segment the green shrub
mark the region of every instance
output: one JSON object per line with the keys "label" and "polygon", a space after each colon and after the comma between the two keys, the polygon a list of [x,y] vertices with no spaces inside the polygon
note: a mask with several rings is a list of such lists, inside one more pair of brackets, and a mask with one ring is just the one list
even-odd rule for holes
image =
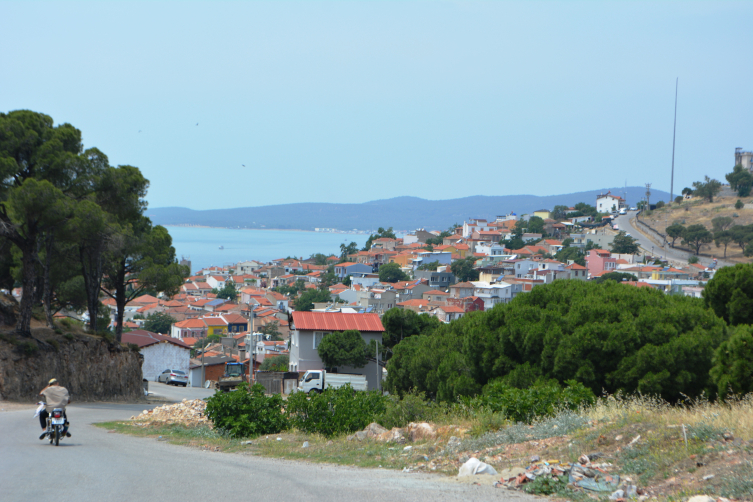
{"label": "green shrub", "polygon": [[18,345],[22,352],[28,356],[35,354],[39,349],[38,345],[33,341],[24,341]]}
{"label": "green shrub", "polygon": [[353,432],[363,429],[370,423],[377,420],[386,410],[386,398],[377,391],[355,391],[349,385],[336,389],[326,389],[320,394],[313,394],[309,397],[301,392],[294,393],[288,399],[286,408],[290,425],[305,432],[321,434],[328,437],[340,434]]}
{"label": "green shrub", "polygon": [[735,209],[742,209],[744,206],[744,204],[739,198],[735,204]]}
{"label": "green shrub", "polygon": [[49,342],[53,347],[55,351],[59,351],[59,342],[56,340],[53,339],[49,340]]}
{"label": "green shrub", "polygon": [[139,346],[137,344],[131,343],[127,343],[127,345],[128,349],[134,352],[139,352],[140,350]]}
{"label": "green shrub", "polygon": [[385,401],[385,411],[376,421],[386,428],[403,427],[411,422],[433,421],[440,415],[446,412],[447,406],[442,404],[426,400],[424,392],[414,392],[405,393],[402,398],[395,395],[388,396]]}
{"label": "green shrub", "polygon": [[70,328],[72,325],[72,323],[70,319],[68,318],[64,318],[59,321],[61,325],[67,328]]}
{"label": "green shrub", "polygon": [[710,373],[713,380],[717,387],[720,396],[725,397],[730,393],[738,395],[742,395],[753,391],[753,327],[746,325],[742,325],[737,327],[733,335],[719,346],[715,353],[713,366]]}
{"label": "green shrub", "polygon": [[257,436],[263,434],[274,434],[286,429],[287,423],[283,409],[283,400],[281,395],[265,396],[264,387],[260,384],[256,384],[249,388],[247,384],[243,383],[234,391],[226,393],[219,392],[207,399],[206,415],[213,423],[216,428],[236,438]]}
{"label": "green shrub", "polygon": [[531,423],[539,417],[553,416],[564,409],[576,410],[581,406],[594,404],[595,399],[593,392],[580,383],[572,380],[566,382],[568,386],[564,389],[555,381],[541,381],[528,388],[522,389],[512,387],[500,380],[495,380],[485,386],[482,395],[469,401],[472,406],[488,409],[493,412],[501,414],[515,422]]}
{"label": "green shrub", "polygon": [[696,256],[691,256],[690,258],[689,256],[688,263],[690,264],[694,264],[699,262],[699,258]]}
{"label": "green shrub", "polygon": [[62,336],[65,338],[69,341],[73,341],[75,339],[75,335],[71,333],[66,333]]}
{"label": "green shrub", "polygon": [[55,327],[53,331],[57,334],[63,334],[63,330],[61,328],[57,327]]}

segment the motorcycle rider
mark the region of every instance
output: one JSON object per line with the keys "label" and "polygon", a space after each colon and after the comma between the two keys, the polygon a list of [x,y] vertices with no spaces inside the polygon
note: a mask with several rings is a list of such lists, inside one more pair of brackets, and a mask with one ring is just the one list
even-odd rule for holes
{"label": "motorcycle rider", "polygon": [[44,396],[46,405],[44,410],[41,411],[39,415],[40,422],[43,432],[38,439],[43,440],[47,434],[47,419],[50,413],[56,408],[63,408],[63,415],[66,420],[63,434],[67,437],[72,437],[68,430],[69,425],[65,411],[66,406],[71,402],[68,390],[60,385],[56,379],[52,378],[46,387],[40,391],[39,395]]}

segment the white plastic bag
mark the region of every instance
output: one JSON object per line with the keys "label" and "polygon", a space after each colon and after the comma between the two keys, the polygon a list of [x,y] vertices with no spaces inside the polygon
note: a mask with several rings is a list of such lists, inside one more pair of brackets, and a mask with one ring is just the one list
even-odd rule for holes
{"label": "white plastic bag", "polygon": [[39,416],[41,412],[41,411],[45,409],[45,404],[42,402],[38,402],[39,405],[35,412],[34,417],[35,418]]}
{"label": "white plastic bag", "polygon": [[461,466],[459,470],[458,476],[478,475],[481,474],[497,475],[496,470],[491,466],[475,458],[471,458]]}

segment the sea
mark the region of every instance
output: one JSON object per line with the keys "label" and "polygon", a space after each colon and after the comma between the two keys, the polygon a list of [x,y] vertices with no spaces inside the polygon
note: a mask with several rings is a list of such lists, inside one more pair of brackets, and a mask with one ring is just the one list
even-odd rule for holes
{"label": "sea", "polygon": [[246,260],[254,260],[265,262],[290,256],[305,259],[316,253],[340,256],[340,245],[356,242],[360,251],[369,235],[359,234],[279,230],[234,229],[180,226],[166,226],[171,236],[178,260],[184,258],[191,261],[192,273],[210,266],[223,266],[230,265]]}

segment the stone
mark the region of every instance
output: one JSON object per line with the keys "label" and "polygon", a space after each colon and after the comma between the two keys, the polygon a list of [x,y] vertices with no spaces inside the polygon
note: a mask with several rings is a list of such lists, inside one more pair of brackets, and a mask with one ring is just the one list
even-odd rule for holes
{"label": "stone", "polygon": [[715,477],[714,473],[709,475],[703,476],[702,480],[705,481],[709,480]]}
{"label": "stone", "polygon": [[303,442],[302,448],[309,448],[309,446],[310,446],[308,441],[304,441],[304,444]]}
{"label": "stone", "polygon": [[389,431],[384,432],[380,436],[376,438],[378,441],[390,443],[404,444],[407,441],[403,434],[403,430],[399,428],[394,428]]}
{"label": "stone", "polygon": [[430,424],[426,422],[419,423],[409,423],[406,429],[406,434],[410,439],[413,442],[420,440],[435,439],[437,435],[435,428]]}
{"label": "stone", "polygon": [[715,502],[715,499],[707,495],[697,495],[692,497],[686,502]]}
{"label": "stone", "polygon": [[206,402],[200,399],[190,400],[185,399],[181,402],[159,406],[151,410],[145,410],[135,419],[139,421],[144,421],[187,425],[185,426],[207,425],[211,427],[212,424],[205,415]]}
{"label": "stone", "polygon": [[619,441],[623,439],[623,436],[622,435],[618,435],[615,437],[615,441]]}

